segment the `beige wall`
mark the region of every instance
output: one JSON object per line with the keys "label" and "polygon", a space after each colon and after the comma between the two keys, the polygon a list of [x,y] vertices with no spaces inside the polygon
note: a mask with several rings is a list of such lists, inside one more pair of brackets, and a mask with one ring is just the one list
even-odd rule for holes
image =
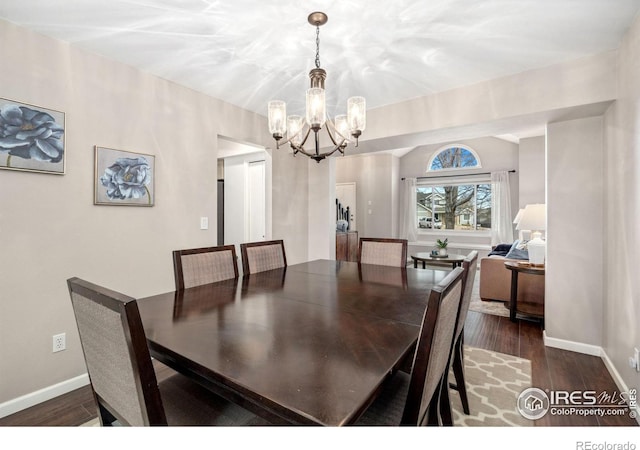
{"label": "beige wall", "polygon": [[[0,59],[5,61],[0,72],[0,96],[62,111],[66,113],[66,174],[61,176],[4,170],[0,171],[0,229],[2,239],[0,266],[0,338],[6,343],[0,347],[0,404],[86,373],[65,280],[75,275],[134,296],[143,296],[174,289],[171,249],[216,244],[217,135],[231,136],[239,141],[270,145],[265,118],[125,66],[76,49],[0,20]],[[94,145],[156,155],[155,206],[150,207],[93,206]],[[67,333],[67,351],[52,353],[52,334]],[[288,191],[287,183],[299,181],[277,175],[277,190]],[[208,216],[210,228],[204,232],[199,229],[199,216]],[[274,227],[274,236],[287,231],[286,226]]]}
{"label": "beige wall", "polygon": [[397,211],[398,193],[397,188],[392,187],[393,182],[397,180],[398,165],[396,161],[398,158],[388,153],[341,157],[336,160],[336,183],[355,182],[357,202],[356,209],[356,220],[359,237],[374,237],[381,238],[396,237],[397,229]]}
{"label": "beige wall", "polygon": [[603,214],[603,196],[604,190],[602,117],[596,117],[549,124],[547,128],[547,252],[545,290],[545,328],[547,337],[599,347],[602,343],[603,317]]}
{"label": "beige wall", "polygon": [[632,356],[634,347],[640,348],[640,277],[638,273],[638,257],[640,253],[640,236],[638,232],[640,225],[640,82],[640,18],[635,21],[622,43],[618,63],[618,100],[605,115],[605,143],[604,168],[605,172],[604,233],[602,237],[605,265],[605,288],[603,317],[604,325],[604,339],[603,346],[610,360],[628,387],[640,387],[640,373],[633,371],[628,364],[628,357]]}
{"label": "beige wall", "polygon": [[[374,151],[407,147],[481,136],[505,134],[512,132],[515,124],[527,123],[527,117],[537,117],[542,114],[546,117],[560,118],[569,113],[568,109],[579,105],[592,105],[613,100],[616,94],[615,80],[617,51],[611,51],[560,64],[487,81],[464,87],[373,109],[367,112],[367,129],[359,141],[363,151]],[[488,125],[492,131],[487,133]]]}
{"label": "beige wall", "polygon": [[[537,204],[546,202],[545,189],[545,136],[538,136],[529,138],[521,139],[519,143],[519,158],[518,165],[519,179],[518,208],[523,208],[528,204]],[[516,214],[518,209],[513,209]]]}

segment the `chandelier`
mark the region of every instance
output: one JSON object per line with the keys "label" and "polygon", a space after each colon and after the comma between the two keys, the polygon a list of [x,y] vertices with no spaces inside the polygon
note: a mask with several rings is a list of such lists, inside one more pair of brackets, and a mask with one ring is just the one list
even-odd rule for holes
{"label": "chandelier", "polygon": [[[347,115],[337,115],[332,122],[327,116],[326,108],[324,82],[326,77],[326,71],[320,67],[319,44],[319,27],[327,23],[328,17],[324,12],[313,12],[308,17],[308,22],[316,28],[316,49],[315,68],[310,71],[310,87],[306,94],[306,117],[295,115],[286,116],[286,102],[279,100],[273,100],[268,103],[268,116],[269,130],[276,142],[277,148],[287,143],[291,146],[294,155],[301,153],[318,162],[338,151],[343,154],[351,136],[355,139],[355,146],[358,147],[358,139],[366,125],[366,102],[364,97],[352,97],[347,100]],[[329,151],[321,153],[319,148],[320,144],[318,132],[324,127],[334,147]],[[304,148],[311,131],[314,131],[315,151],[308,151]],[[280,141],[287,133],[287,139],[281,143]]]}

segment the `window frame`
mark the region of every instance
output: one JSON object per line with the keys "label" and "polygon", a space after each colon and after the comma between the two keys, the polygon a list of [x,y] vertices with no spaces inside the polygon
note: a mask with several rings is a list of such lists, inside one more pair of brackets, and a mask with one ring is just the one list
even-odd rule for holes
{"label": "window frame", "polygon": [[[439,173],[449,173],[464,170],[472,170],[481,169],[482,167],[481,161],[476,151],[467,145],[454,143],[455,144],[450,144],[439,147],[431,156],[428,161],[426,169],[426,173],[430,174]],[[471,153],[475,159],[477,164],[475,166],[453,167],[447,168],[433,169],[431,168],[435,159],[439,156],[438,155],[451,148],[461,148]]]}
{"label": "window frame", "polygon": [[[491,174],[465,174],[467,175],[455,176],[448,175],[441,177],[433,176],[426,179],[418,180],[416,184],[416,190],[422,187],[436,187],[470,185],[474,186],[474,197],[473,212],[477,227],[477,185],[482,184],[488,184],[491,190]],[[419,221],[416,213],[416,228],[419,235],[432,235],[437,234],[443,236],[452,236],[461,235],[482,237],[491,236],[491,229],[483,230],[456,230],[440,228],[420,228],[418,223]],[[440,172],[445,169],[441,169],[433,172]]]}

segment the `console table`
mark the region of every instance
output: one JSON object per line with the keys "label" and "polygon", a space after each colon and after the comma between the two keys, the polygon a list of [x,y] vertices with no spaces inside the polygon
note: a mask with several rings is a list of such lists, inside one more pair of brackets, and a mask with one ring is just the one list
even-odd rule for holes
{"label": "console table", "polygon": [[358,262],[358,231],[348,231],[346,232],[336,232],[336,260],[341,261],[345,261]]}
{"label": "console table", "polygon": [[523,302],[518,303],[518,274],[523,273],[545,276],[545,267],[534,265],[527,263],[511,261],[504,262],[506,269],[511,270],[511,289],[509,309],[510,309],[510,319],[513,323],[517,321],[517,313],[519,313],[540,319],[544,319],[544,305],[535,303]]}

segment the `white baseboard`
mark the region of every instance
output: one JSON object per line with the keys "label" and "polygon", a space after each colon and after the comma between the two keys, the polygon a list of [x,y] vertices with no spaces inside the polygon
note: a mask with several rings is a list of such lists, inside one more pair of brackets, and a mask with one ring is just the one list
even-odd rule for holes
{"label": "white baseboard", "polygon": [[550,347],[557,348],[565,350],[572,351],[584,354],[601,357],[604,353],[602,348],[598,346],[571,341],[555,338],[548,337],[545,330],[543,332],[544,345]]}
{"label": "white baseboard", "polygon": [[[559,339],[555,338],[551,338],[546,335],[546,331],[543,331],[544,345],[550,347],[557,348],[600,357],[620,392],[629,392],[629,388],[626,384],[603,348],[598,346]],[[640,426],[640,415],[638,413],[635,418]],[[640,408],[638,408],[638,412],[640,413]]]}
{"label": "white baseboard", "polygon": [[[624,381],[617,370],[605,351],[603,348],[602,355],[602,359],[608,371],[612,377],[614,381],[620,392],[629,392],[629,388]],[[635,418],[640,426],[640,407],[637,407],[637,413]]]}
{"label": "white baseboard", "polygon": [[14,399],[0,404],[0,418],[2,418],[36,405],[56,397],[62,395],[89,384],[89,378],[87,373],[73,378]]}

